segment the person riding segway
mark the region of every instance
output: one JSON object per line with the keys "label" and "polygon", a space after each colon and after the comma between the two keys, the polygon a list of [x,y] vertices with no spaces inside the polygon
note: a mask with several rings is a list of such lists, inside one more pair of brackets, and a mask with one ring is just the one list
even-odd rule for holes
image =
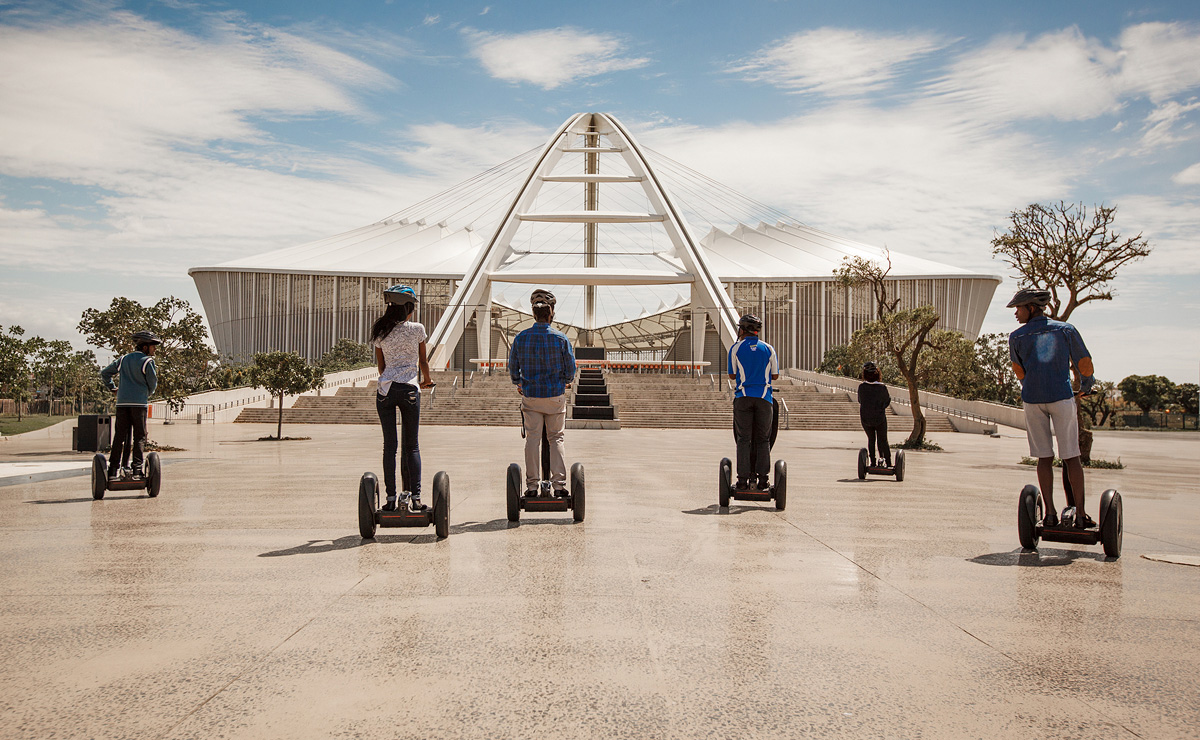
{"label": "person riding segway", "polygon": [[891,401],[887,386],[881,382],[881,373],[874,361],[868,361],[863,364],[862,375],[863,382],[858,387],[857,394],[860,407],[860,421],[868,439],[868,447],[860,449],[858,463],[858,476],[861,481],[868,473],[893,476],[900,482],[904,478],[904,452],[897,449],[894,466],[887,436],[887,420],[886,413]]}
{"label": "person riding segway", "polygon": [[726,508],[730,499],[763,501],[774,499],[779,510],[786,507],[786,464],[781,459],[775,463],[775,486],[770,483],[771,464],[770,455],[778,425],[778,405],[773,396],[772,382],[779,376],[778,356],[773,347],[759,338],[763,321],[751,314],[746,314],[739,319],[737,340],[730,349],[727,360],[727,373],[735,382],[733,409],[737,482],[730,484],[732,463],[726,457],[720,463],[720,505]]}
{"label": "person riding segway", "polygon": [[551,327],[556,299],[553,293],[544,289],[533,290],[530,299],[535,325],[519,333],[513,340],[508,362],[510,378],[521,396],[522,432],[525,439],[525,468],[523,476],[520,464],[512,463],[507,470],[507,512],[509,521],[518,522],[521,510],[542,511],[572,509],[575,522],[584,519],[584,473],[582,463],[572,465],[568,490],[564,437],[568,391],[574,378],[576,366],[573,348],[567,336]]}
{"label": "person riding segway", "polygon": [[[130,336],[134,351],[119,357],[101,372],[102,381],[116,396],[115,418],[111,458],[106,461],[103,454],[98,454],[93,458],[92,479],[93,499],[102,499],[106,490],[134,490],[145,489],[150,497],[158,496],[161,480],[161,463],[156,452],[143,453],[147,437],[146,423],[150,397],[157,388],[157,374],[154,356],[162,340],[151,331],[141,330]],[[131,467],[123,468],[123,461],[130,459]]]}

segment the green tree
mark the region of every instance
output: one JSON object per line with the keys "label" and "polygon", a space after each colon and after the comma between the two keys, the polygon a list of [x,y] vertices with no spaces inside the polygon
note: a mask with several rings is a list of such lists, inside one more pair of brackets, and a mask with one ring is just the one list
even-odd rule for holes
{"label": "green tree", "polygon": [[111,403],[112,395],[103,385],[100,378],[101,369],[92,350],[75,351],[69,356],[64,371],[64,392],[77,402],[76,413],[83,413],[85,403],[90,401],[105,404]]}
{"label": "green tree", "polygon": [[[1117,207],[1100,204],[1094,207],[1090,216],[1083,204],[1068,204],[1061,201],[1057,204],[1032,204],[1010,214],[1011,225],[1007,233],[997,235],[992,239],[993,256],[1002,258],[1018,273],[1024,285],[1050,291],[1052,298],[1046,312],[1050,318],[1066,322],[1077,307],[1091,301],[1111,301],[1115,297],[1110,285],[1124,265],[1146,258],[1152,249],[1140,232],[1135,237],[1123,237],[1113,228]],[[1082,404],[1077,400],[1081,461],[1089,463],[1093,437],[1084,423]],[[1071,368],[1077,377],[1079,369]]]}
{"label": "green tree", "polygon": [[1183,383],[1176,386],[1176,390],[1174,400],[1182,409],[1186,414],[1195,414],[1200,413],[1200,399],[1198,399],[1198,393],[1200,393],[1200,385],[1193,383]]}
{"label": "green tree", "polygon": [[1002,333],[983,334],[975,341],[975,372],[979,379],[978,399],[1013,405],[1020,405],[1020,384],[1012,370],[1007,335]]}
{"label": "green tree", "polygon": [[1120,381],[1117,386],[1121,393],[1124,400],[1137,406],[1146,414],[1172,401],[1176,391],[1174,384],[1167,378],[1157,375],[1149,375],[1145,376],[1131,375]]}
{"label": "green tree", "polygon": [[1113,398],[1116,387],[1112,382],[1097,380],[1091,394],[1080,398],[1080,404],[1089,419],[1094,427],[1104,426],[1112,415],[1115,409],[1113,402]]}
{"label": "green tree", "polygon": [[45,384],[47,389],[48,407],[48,415],[53,415],[54,399],[66,395],[64,389],[67,369],[73,350],[69,342],[62,340],[44,340],[32,353],[32,367],[36,382]]}
{"label": "green tree", "polygon": [[371,345],[357,342],[348,338],[341,338],[329,350],[322,355],[316,364],[326,373],[331,373],[368,367],[374,364],[375,360]]}
{"label": "green tree", "polygon": [[78,328],[90,344],[119,355],[133,350],[130,338],[134,332],[145,329],[156,333],[163,341],[156,354],[158,377],[157,396],[165,400],[177,411],[181,408],[185,397],[206,387],[206,378],[209,364],[217,358],[207,344],[208,333],[202,317],[191,308],[187,301],[173,297],[161,299],[151,306],[144,306],[136,301],[122,297],[114,298],[107,310],[88,309],[83,312]]}
{"label": "green tree", "polygon": [[228,361],[210,367],[208,375],[208,387],[219,389],[227,389],[247,386],[251,385],[251,376],[252,366]]}
{"label": "green tree", "polygon": [[855,334],[866,345],[879,348],[891,359],[902,376],[908,388],[913,419],[913,428],[905,444],[918,447],[924,444],[926,421],[920,405],[918,380],[921,366],[921,353],[938,339],[933,333],[940,316],[931,305],[922,305],[910,308],[900,308],[901,298],[891,293],[892,282],[887,277],[892,267],[889,254],[886,269],[876,262],[859,257],[846,258],[834,272],[835,279],[847,290],[864,285],[873,293],[877,320],[866,325]]}
{"label": "green tree", "polygon": [[282,439],[281,433],[284,397],[286,394],[295,395],[319,388],[324,385],[324,375],[320,368],[309,365],[300,355],[290,352],[275,351],[255,354],[250,375],[253,387],[267,389],[278,401],[277,439]]}
{"label": "green tree", "polygon": [[19,422],[23,414],[23,405],[31,396],[30,388],[32,379],[32,355],[43,342],[39,337],[25,338],[25,331],[21,326],[12,325],[6,331],[0,326],[0,390],[4,397],[14,401]]}
{"label": "green tree", "polygon": [[863,363],[869,358],[863,348],[850,345],[836,345],[827,349],[817,371],[833,375],[837,375],[854,378],[859,377]]}

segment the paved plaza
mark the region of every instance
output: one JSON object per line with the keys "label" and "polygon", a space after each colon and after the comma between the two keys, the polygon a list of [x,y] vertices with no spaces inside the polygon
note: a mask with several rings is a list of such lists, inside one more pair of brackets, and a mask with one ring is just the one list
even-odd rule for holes
{"label": "paved plaza", "polygon": [[1044,544],[1038,553],[1022,553],[1017,540],[1017,494],[1035,471],[1017,463],[1027,450],[1023,436],[935,435],[946,452],[909,454],[906,481],[856,479],[854,461],[864,435],[847,432],[781,432],[775,453],[790,465],[788,510],[755,504],[716,507],[718,459],[732,455],[731,433],[718,431],[568,430],[568,457],[587,466],[587,520],[574,525],[569,513],[525,514],[519,526],[505,520],[504,467],[522,456],[518,429],[429,427],[421,430],[426,489],[436,470],[448,470],[452,489],[451,537],[438,541],[431,530],[385,529],[370,543],[357,533],[357,480],[364,470],[380,471],[377,427],[285,425],[284,433],[311,441],[258,442],[273,425],[153,425],[152,438],[186,451],[164,453],[164,486],[157,500],[122,491],[93,503],[87,479],[51,466],[90,457],[68,452],[70,429],[0,441],[0,738],[1194,738],[1200,734],[1200,571],[1183,563],[1200,556],[1200,435],[1101,432],[1094,454],[1126,463],[1125,471],[1088,470],[1088,509],[1095,517],[1101,490],[1116,486],[1125,498],[1124,553],[1107,561],[1100,547]]}

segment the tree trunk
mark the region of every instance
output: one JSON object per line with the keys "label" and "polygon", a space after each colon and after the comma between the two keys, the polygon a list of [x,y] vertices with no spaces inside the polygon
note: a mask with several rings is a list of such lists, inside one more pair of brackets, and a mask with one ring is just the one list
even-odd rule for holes
{"label": "tree trunk", "polygon": [[908,386],[913,423],[912,430],[905,443],[911,447],[918,448],[923,445],[926,428],[926,421],[920,404],[919,391],[915,378],[905,373],[906,382]]}
{"label": "tree trunk", "polygon": [[277,434],[276,436],[278,440],[282,439],[281,433],[283,409],[284,398],[284,394],[280,392],[279,396],[278,413]]}
{"label": "tree trunk", "polygon": [[1081,398],[1077,395],[1075,398],[1077,413],[1078,437],[1081,461],[1085,466],[1091,462],[1091,452],[1093,444],[1093,434],[1090,429],[1090,423],[1085,424],[1085,415],[1083,409]]}

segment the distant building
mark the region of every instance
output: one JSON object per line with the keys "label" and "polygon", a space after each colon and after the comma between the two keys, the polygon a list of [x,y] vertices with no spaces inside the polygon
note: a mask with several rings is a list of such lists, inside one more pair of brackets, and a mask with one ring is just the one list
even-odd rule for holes
{"label": "distant building", "polygon": [[[381,290],[399,281],[413,286],[421,298],[420,319],[430,330],[430,355],[435,367],[460,367],[471,360],[503,357],[514,334],[531,323],[527,298],[533,287],[547,287],[558,295],[556,322],[580,346],[605,347],[610,358],[721,362],[741,313],[752,312],[764,318],[764,337],[778,349],[785,367],[814,368],[828,347],[846,343],[854,331],[873,318],[873,298],[867,290],[846,291],[831,278],[844,256],[884,260],[885,250],[819,231],[737,193],[664,156],[639,145],[618,120],[606,114],[586,113],[571,117],[545,144],[376,223],[319,241],[191,270],[220,353],[239,359],[270,349],[290,350],[315,360],[343,336],[363,342],[383,306]],[[933,304],[942,316],[939,326],[975,339],[1000,278],[890,251],[891,273],[905,305]],[[489,343],[478,342],[480,325],[491,326]]]}

